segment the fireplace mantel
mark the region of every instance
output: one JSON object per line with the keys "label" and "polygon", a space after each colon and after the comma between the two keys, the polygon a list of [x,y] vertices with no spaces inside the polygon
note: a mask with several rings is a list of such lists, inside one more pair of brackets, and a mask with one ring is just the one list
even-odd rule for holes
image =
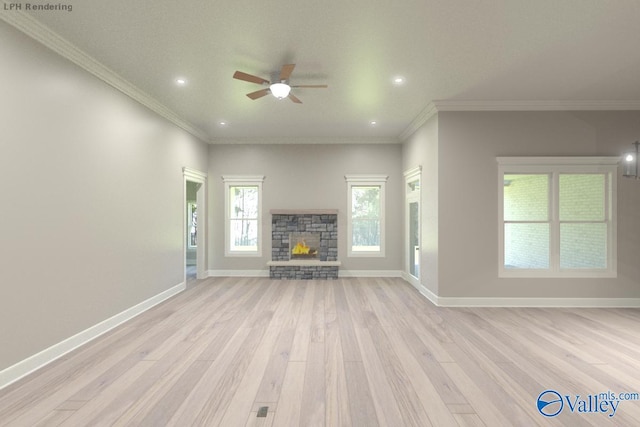
{"label": "fireplace mantel", "polygon": [[338,215],[338,209],[272,209],[269,214],[276,215]]}
{"label": "fireplace mantel", "polygon": [[283,267],[292,266],[320,266],[337,267],[341,266],[341,261],[330,261],[308,260],[293,260],[285,261],[268,261],[266,266],[279,266]]}

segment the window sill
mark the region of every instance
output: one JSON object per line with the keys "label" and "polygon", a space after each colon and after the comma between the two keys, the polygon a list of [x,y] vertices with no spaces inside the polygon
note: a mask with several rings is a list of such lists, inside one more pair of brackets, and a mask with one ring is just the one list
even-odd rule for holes
{"label": "window sill", "polygon": [[534,271],[530,270],[522,271],[507,271],[503,270],[498,273],[498,278],[503,279],[517,278],[536,279],[547,279],[551,278],[566,279],[588,279],[611,278],[617,278],[617,272],[615,271],[567,271],[561,272],[553,271]]}
{"label": "window sill", "polygon": [[346,255],[351,258],[384,258],[385,254],[381,252],[350,252]]}
{"label": "window sill", "polygon": [[224,257],[260,257],[263,255],[259,252],[226,252]]}

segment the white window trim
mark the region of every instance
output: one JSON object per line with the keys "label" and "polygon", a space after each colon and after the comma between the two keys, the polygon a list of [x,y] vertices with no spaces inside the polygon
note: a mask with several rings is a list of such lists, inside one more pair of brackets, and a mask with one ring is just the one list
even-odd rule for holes
{"label": "white window trim", "polygon": [[[262,186],[265,176],[259,175],[226,175],[222,177],[224,184],[225,204],[224,202],[225,212],[225,257],[262,257],[262,244],[263,240],[262,231]],[[234,186],[246,186],[258,186],[258,204],[257,237],[257,250],[253,251],[232,251],[230,248],[230,213],[229,205],[230,201],[229,194],[230,188]]]}
{"label": "white window trim", "polygon": [[[345,179],[347,183],[347,257],[385,257],[385,230],[386,226],[385,215],[386,208],[385,199],[385,188],[388,175],[345,175]],[[353,229],[351,212],[352,206],[352,187],[356,186],[380,186],[380,205],[381,209],[380,216],[380,251],[354,251],[352,248],[352,233]]]}
{"label": "white window trim", "polygon": [[[617,166],[620,157],[497,157],[498,166],[499,257],[498,278],[617,278]],[[604,196],[609,200],[607,215],[609,219],[610,230],[607,236],[607,269],[580,269],[562,270],[559,266],[559,252],[558,233],[553,224],[557,221],[558,189],[555,183],[555,176],[562,173],[607,173],[610,191]],[[504,269],[504,174],[511,173],[547,173],[552,175],[552,181],[550,185],[550,225],[552,226],[550,246],[550,269]]]}

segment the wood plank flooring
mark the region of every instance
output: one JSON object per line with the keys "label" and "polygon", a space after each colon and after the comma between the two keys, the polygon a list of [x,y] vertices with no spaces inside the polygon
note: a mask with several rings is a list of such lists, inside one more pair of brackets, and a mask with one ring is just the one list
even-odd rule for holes
{"label": "wood plank flooring", "polygon": [[[567,402],[557,418],[542,417],[536,406],[538,395],[549,388],[572,397],[609,392],[640,392],[640,309],[438,308],[401,279],[341,279],[333,281],[276,281],[260,278],[216,278],[195,282],[189,289],[0,392],[0,426],[306,426],[566,426],[640,426],[640,401],[620,401],[615,414],[571,412]],[[266,407],[266,416],[258,417],[259,410]]]}

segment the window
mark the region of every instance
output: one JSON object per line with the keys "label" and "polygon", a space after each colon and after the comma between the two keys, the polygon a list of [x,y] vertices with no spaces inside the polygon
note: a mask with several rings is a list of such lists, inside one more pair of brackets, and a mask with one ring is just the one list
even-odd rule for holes
{"label": "window", "polygon": [[261,205],[263,176],[224,176],[225,190],[225,256],[261,256]]}
{"label": "window", "polygon": [[385,184],[388,176],[378,175],[345,175],[348,186],[348,256],[384,256],[384,230]]}
{"label": "window", "polygon": [[500,277],[616,277],[615,240],[616,216],[616,165],[619,158],[587,157],[547,158],[534,157],[530,158],[499,158],[500,242]]}

